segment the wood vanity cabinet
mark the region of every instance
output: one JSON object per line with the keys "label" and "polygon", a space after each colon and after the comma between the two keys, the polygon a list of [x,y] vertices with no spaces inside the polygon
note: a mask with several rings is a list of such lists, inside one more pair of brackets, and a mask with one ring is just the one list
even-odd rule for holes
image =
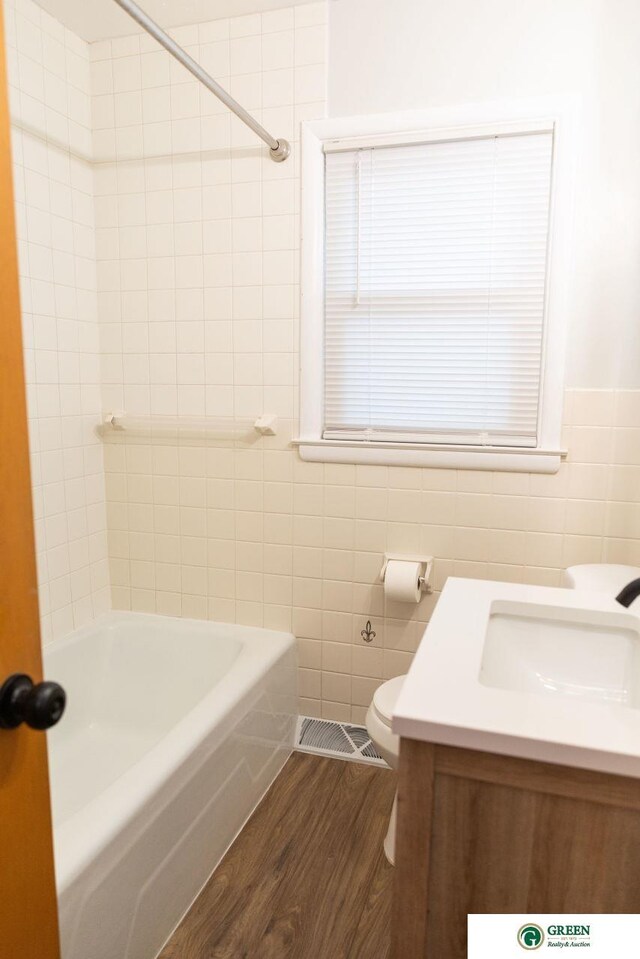
{"label": "wood vanity cabinet", "polygon": [[392,959],[467,959],[466,928],[468,913],[640,913],[640,780],[402,738],[401,745],[392,946]]}

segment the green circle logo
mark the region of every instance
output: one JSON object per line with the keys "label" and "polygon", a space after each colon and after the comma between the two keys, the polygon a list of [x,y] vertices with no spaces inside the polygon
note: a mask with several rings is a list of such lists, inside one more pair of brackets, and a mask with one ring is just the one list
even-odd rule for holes
{"label": "green circle logo", "polygon": [[530,950],[538,949],[544,942],[544,933],[541,927],[534,923],[527,923],[520,928],[517,935],[517,939],[519,944],[523,949]]}

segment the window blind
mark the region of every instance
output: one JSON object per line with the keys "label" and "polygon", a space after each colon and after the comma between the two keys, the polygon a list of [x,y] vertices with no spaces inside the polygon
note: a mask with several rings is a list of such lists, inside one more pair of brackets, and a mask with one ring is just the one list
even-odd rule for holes
{"label": "window blind", "polygon": [[532,447],[537,444],[543,337],[553,135],[551,130],[398,146],[381,146],[325,154],[325,231],[324,438]]}

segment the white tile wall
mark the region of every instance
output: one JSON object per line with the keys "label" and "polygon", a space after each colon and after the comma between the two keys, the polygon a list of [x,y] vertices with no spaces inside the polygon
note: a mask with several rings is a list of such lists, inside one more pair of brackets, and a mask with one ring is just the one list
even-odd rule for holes
{"label": "white tile wall", "polygon": [[[406,671],[438,593],[413,608],[385,602],[377,577],[385,550],[434,553],[437,591],[450,574],[556,584],[566,564],[602,560],[640,562],[640,508],[635,505],[640,456],[640,393],[576,392],[567,394],[566,436],[571,455],[557,476],[304,464],[287,444],[296,429],[298,360],[299,120],[324,114],[326,4],[318,3],[176,30],[175,37],[276,134],[293,140],[293,158],[274,165],[252,135],[147,38],[132,37],[92,46],[94,147],[98,160],[96,206],[104,407],[143,413],[254,416],[264,411],[279,413],[283,428],[276,438],[226,446],[113,439],[106,446],[111,575],[114,606],[289,629],[299,636],[301,708],[305,713],[361,722],[374,689],[382,680]],[[377,635],[369,646],[359,636],[369,618]]]}
{"label": "white tile wall", "polygon": [[[556,476],[305,464],[288,445],[297,415],[299,202],[298,121],[324,114],[326,5],[316,3],[182,28],[174,36],[275,133],[293,141],[293,158],[274,165],[254,137],[147,37],[132,36],[95,44],[90,49],[95,183],[95,228],[100,351],[96,339],[89,168],[66,151],[16,132],[16,167],[23,271],[41,575],[48,633],[66,629],[105,604],[105,583],[100,449],[91,430],[100,406],[96,390],[101,377],[103,407],[142,413],[254,416],[263,411],[279,413],[282,427],[278,437],[224,445],[112,437],[105,446],[110,568],[114,606],[294,630],[299,638],[301,709],[306,713],[359,722],[378,683],[405,670],[448,574],[556,584],[567,564],[601,561],[640,563],[640,392],[571,391],[566,396],[565,436],[570,455]],[[86,47],[26,0],[8,6],[14,114],[81,153],[88,151]],[[385,602],[377,579],[384,550],[434,553],[436,593],[413,608]],[[369,647],[359,636],[369,618],[377,635]]]}
{"label": "white tile wall", "polygon": [[102,348],[103,395],[106,406],[138,412],[256,416],[265,409],[290,418],[295,415],[297,326],[299,122],[324,113],[325,75],[325,4],[319,3],[252,16],[211,22],[173,31],[177,40],[278,137],[286,137],[295,145],[292,159],[275,165],[259,139],[149,38],[136,36],[92,45],[93,102],[99,296]]}
{"label": "white tile wall", "polygon": [[[446,578],[451,575],[559,585],[564,567],[578,563],[607,561],[640,564],[640,508],[637,504],[640,472],[640,392],[568,392],[565,436],[570,453],[557,476],[308,464],[287,446],[287,434],[234,448],[162,444],[115,438],[106,448],[112,581],[115,606],[294,630],[299,639],[301,709],[304,713],[360,722],[377,684],[406,670]],[[415,607],[386,602],[377,579],[385,550],[434,553],[436,592]],[[377,635],[367,646],[359,635],[369,618]]]}
{"label": "white tile wall", "polygon": [[89,47],[29,0],[5,0],[4,9],[8,56],[22,304],[39,585],[43,640],[64,634],[95,616],[110,605],[107,552],[103,452],[94,430],[100,410],[100,402],[92,167],[86,160],[91,147]]}

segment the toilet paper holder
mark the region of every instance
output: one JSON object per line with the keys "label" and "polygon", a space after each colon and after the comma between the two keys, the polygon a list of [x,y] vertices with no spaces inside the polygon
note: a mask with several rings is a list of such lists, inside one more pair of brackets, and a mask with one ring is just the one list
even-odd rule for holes
{"label": "toilet paper holder", "polygon": [[385,552],[383,564],[379,577],[379,582],[384,583],[387,566],[390,560],[409,562],[416,562],[421,564],[421,573],[418,580],[422,593],[430,594],[434,591],[429,581],[431,576],[433,564],[433,556],[427,556],[410,554],[390,553]]}

